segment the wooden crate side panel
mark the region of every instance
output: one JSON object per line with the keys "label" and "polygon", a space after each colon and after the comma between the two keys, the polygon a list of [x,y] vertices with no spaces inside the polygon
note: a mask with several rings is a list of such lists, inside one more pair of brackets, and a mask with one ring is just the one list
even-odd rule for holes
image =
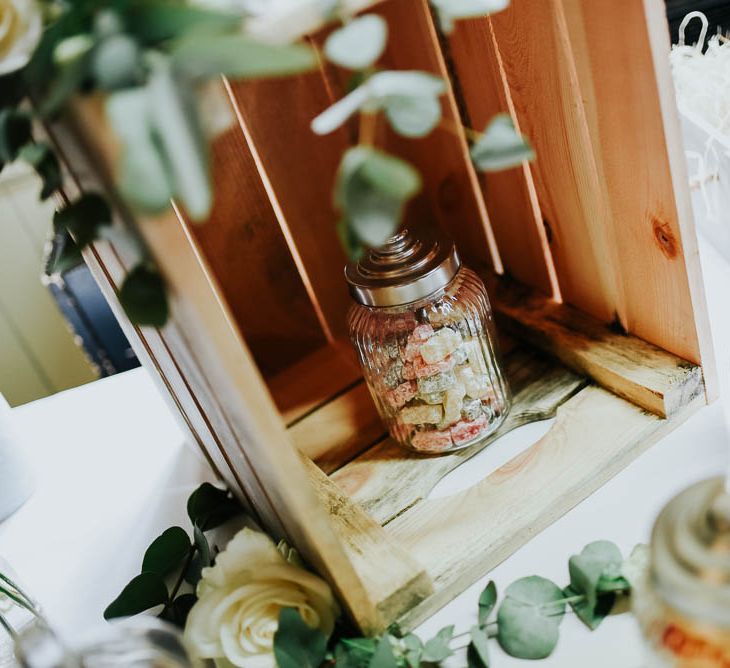
{"label": "wooden crate side panel", "polygon": [[237,125],[215,139],[212,146],[212,180],[215,185],[214,208],[205,224],[190,227],[225,296],[235,320],[241,329],[263,373],[268,376],[279,372],[326,343],[326,338],[281,230],[242,131]]}
{"label": "wooden crate side panel", "polygon": [[622,320],[622,294],[614,260],[615,252],[604,190],[591,145],[587,118],[581,99],[577,72],[570,46],[562,6],[558,0],[535,2],[528,0],[514,0],[508,9],[490,17],[520,127],[534,144],[537,156],[531,167],[563,298],[587,312],[605,321]]}
{"label": "wooden crate side panel", "polygon": [[[479,180],[505,272],[522,282],[550,295],[559,296],[558,283],[532,175],[529,165],[525,163],[519,167],[499,172],[479,174]],[[484,18],[458,21],[445,46],[454,86],[463,105],[461,118],[467,127],[480,132],[497,113],[509,113],[519,130],[519,120],[516,116],[510,90],[499,61],[499,53],[489,21]]]}
{"label": "wooden crate side panel", "polygon": [[230,82],[229,88],[243,130],[246,135],[278,222],[296,259],[300,273],[315,304],[329,341],[347,334],[346,315],[350,302],[343,276],[346,259],[336,232],[337,214],[333,208],[332,193],[335,176],[341,156],[348,144],[347,132],[343,129],[326,136],[317,136],[310,129],[311,120],[334,101],[322,72],[317,71],[291,78],[254,81]]}
{"label": "wooden crate side panel", "polygon": [[[624,323],[626,330],[699,365],[702,357],[698,332],[705,310],[695,238],[687,193],[688,188],[669,75],[669,38],[663,37],[658,44],[651,44],[651,32],[667,29],[661,3],[647,3],[661,9],[652,15],[646,13],[644,4],[627,0],[609,3],[598,3],[587,0],[563,0],[575,59],[580,63],[579,74],[582,95],[589,113],[593,143],[607,187],[624,297]],[[616,34],[621,34],[622,47],[616,43]]]}
{"label": "wooden crate side panel", "polygon": [[[332,507],[323,507],[319,477],[312,474],[313,465],[305,465],[287,437],[285,426],[217,286],[182,217],[172,210],[153,219],[139,217],[135,222],[157,260],[170,289],[171,317],[162,334],[174,329],[188,350],[175,349],[173,355],[195,396],[210,401],[203,408],[218,438],[214,448],[227,461],[239,485],[232,486],[252,503],[264,525],[274,536],[285,537],[329,580],[359,626],[369,632],[380,631],[388,621],[428,594],[431,585],[418,565],[389,541],[383,529],[367,518],[359,507],[339,499],[332,501],[342,512],[332,513]],[[67,140],[82,136],[86,146],[94,147],[96,172],[108,175],[110,162],[117,149],[96,106],[79,103],[74,110],[74,132]],[[371,552],[377,546],[380,564],[388,564],[387,577],[357,556]]]}
{"label": "wooden crate side panel", "polygon": [[425,221],[440,225],[455,241],[464,259],[474,267],[489,267],[501,274],[503,270],[501,261],[477,175],[469,156],[468,146],[448,72],[427,0],[390,0],[376,6],[374,10],[388,22],[390,36],[386,50],[379,63],[379,68],[390,69],[427,71],[442,77],[449,86],[447,93],[441,97],[443,116],[442,123],[425,138],[405,138],[393,132],[382,116],[378,118],[377,145],[409,161],[418,168],[423,178],[423,192],[410,204],[406,221],[418,222]]}

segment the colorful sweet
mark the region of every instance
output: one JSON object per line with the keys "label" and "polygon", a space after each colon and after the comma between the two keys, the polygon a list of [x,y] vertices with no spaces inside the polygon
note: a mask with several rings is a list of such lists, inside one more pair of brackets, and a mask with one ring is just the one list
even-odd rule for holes
{"label": "colorful sweet", "polygon": [[429,394],[431,393],[445,391],[456,383],[456,377],[453,371],[448,371],[446,372],[438,373],[432,376],[423,378],[418,378],[417,382],[419,394]]}
{"label": "colorful sweet", "polygon": [[465,386],[459,383],[457,383],[446,391],[444,405],[444,416],[440,427],[445,428],[460,420],[462,408],[462,402],[465,395]]}
{"label": "colorful sweet", "polygon": [[455,445],[463,445],[475,439],[490,428],[486,417],[482,415],[474,420],[470,421],[461,421],[450,428],[451,437]]}
{"label": "colorful sweet", "polygon": [[400,409],[409,401],[415,397],[417,392],[417,385],[413,380],[405,382],[393,389],[388,391],[385,396],[388,404],[395,409]]}
{"label": "colorful sweet", "polygon": [[428,394],[419,394],[417,398],[428,404],[443,404],[445,397],[445,392],[435,392]]}
{"label": "colorful sweet", "polygon": [[432,430],[430,431],[421,431],[414,434],[411,439],[411,445],[419,451],[437,453],[448,449],[453,446],[451,435],[448,430],[444,431]]}
{"label": "colorful sweet", "polygon": [[455,359],[450,355],[439,361],[432,363],[427,363],[422,356],[418,355],[412,363],[414,368],[416,377],[420,378],[432,376],[436,374],[450,371],[455,367],[456,363]]}
{"label": "colorful sweet", "polygon": [[464,421],[472,421],[478,418],[487,407],[484,407],[479,399],[475,399],[465,398],[462,405],[461,410]]}
{"label": "colorful sweet", "polygon": [[419,349],[420,355],[427,364],[435,364],[444,359],[462,345],[462,338],[460,333],[448,327],[444,327],[422,344]]}
{"label": "colorful sweet", "polygon": [[418,424],[437,424],[441,422],[443,415],[443,409],[441,405],[435,405],[423,404],[402,408],[399,414],[403,423],[415,425]]}
{"label": "colorful sweet", "polygon": [[385,364],[379,376],[385,391],[385,401],[392,411],[395,431],[416,449],[423,452],[436,453],[471,443],[487,432],[503,408],[496,405],[497,390],[491,385],[481,341],[467,330],[450,321],[435,329],[429,324],[418,325],[404,341],[394,338],[385,344],[383,358]]}

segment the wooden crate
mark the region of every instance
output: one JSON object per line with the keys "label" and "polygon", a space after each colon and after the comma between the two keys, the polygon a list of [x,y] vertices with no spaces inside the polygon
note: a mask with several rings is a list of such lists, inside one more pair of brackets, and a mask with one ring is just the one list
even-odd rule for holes
{"label": "wooden crate", "polygon": [[[462,21],[448,38],[438,34],[426,0],[388,0],[371,5],[388,20],[392,36],[382,65],[432,71],[452,82],[443,102],[445,122],[425,140],[405,140],[378,125],[377,143],[415,163],[423,172],[425,188],[406,215],[443,226],[456,240],[468,263],[487,279],[502,331],[511,334],[506,362],[516,404],[498,436],[526,422],[557,416],[546,435],[470,488],[447,498],[426,499],[436,482],[476,453],[467,451],[440,457],[420,457],[400,451],[384,434],[345,336],[348,302],[331,201],[332,182],[341,152],[353,139],[350,127],[320,138],[309,131],[309,121],[344,90],[345,74],[330,66],[295,79],[223,84],[239,123],[214,144],[215,209],[206,225],[192,227],[177,210],[153,219],[136,219],[120,206],[117,213],[136,225],[149,244],[172,290],[172,321],[162,330],[132,328],[120,312],[115,293],[129,261],[122,247],[100,241],[85,256],[144,362],[155,375],[194,439],[223,477],[272,535],[286,536],[335,587],[351,615],[365,632],[381,630],[396,619],[409,628],[437,609],[614,475],[629,461],[714,396],[715,385],[701,278],[667,58],[669,47],[662,0],[513,0],[510,9],[491,18]],[[70,118],[52,131],[80,190],[107,188],[116,145],[104,124],[98,99],[79,102]],[[481,129],[496,112],[507,112],[536,145],[537,161],[503,173],[480,175],[473,169],[461,123]]]}

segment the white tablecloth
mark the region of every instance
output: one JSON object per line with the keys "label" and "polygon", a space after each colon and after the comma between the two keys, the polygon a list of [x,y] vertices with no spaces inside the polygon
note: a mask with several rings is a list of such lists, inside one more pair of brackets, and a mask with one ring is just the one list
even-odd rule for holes
{"label": "white tablecloth", "polygon": [[[184,436],[144,370],[136,370],[53,396],[16,409],[20,429],[30,451],[37,478],[37,491],[24,507],[0,526],[0,555],[9,561],[64,635],[74,638],[100,623],[103,609],[139,569],[144,549],[155,536],[174,523],[187,527],[184,500],[202,480],[213,479],[204,462],[184,441]],[[502,590],[517,577],[536,573],[567,585],[567,558],[594,539],[615,541],[626,554],[636,543],[647,542],[657,510],[673,495],[694,481],[725,471],[728,443],[720,403],[703,409],[602,488],[513,555],[489,575]],[[553,656],[539,665],[564,668],[639,668],[643,649],[631,615],[612,617],[591,634],[570,614],[561,626],[561,640]],[[710,311],[721,370],[727,370],[730,357],[730,313],[727,290],[730,285],[730,268],[712,248],[701,246]],[[547,427],[547,423],[521,428],[495,449],[489,449],[441,482],[434,494],[445,494],[468,486],[485,475],[498,459],[534,441]],[[453,622],[461,632],[475,621],[477,597],[487,578],[482,579],[423,625],[424,635]],[[503,655],[494,642],[495,668],[524,665],[519,661]]]}

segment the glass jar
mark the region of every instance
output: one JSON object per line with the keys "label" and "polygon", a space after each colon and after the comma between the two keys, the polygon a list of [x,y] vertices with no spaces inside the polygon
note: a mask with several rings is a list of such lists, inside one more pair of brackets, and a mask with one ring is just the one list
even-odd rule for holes
{"label": "glass jar", "polygon": [[730,498],[720,477],[695,484],[670,501],[659,515],[652,533],[649,568],[646,576],[635,585],[632,593],[633,609],[647,644],[647,668],[730,668]]}
{"label": "glass jar", "polygon": [[345,274],[355,303],[349,314],[350,335],[357,352],[373,400],[392,437],[403,447],[425,453],[443,453],[477,445],[493,433],[503,421],[509,408],[509,392],[501,369],[492,314],[484,284],[473,271],[463,267],[453,244],[432,233],[413,234],[404,230],[377,249],[371,249],[356,263],[348,263]]}

